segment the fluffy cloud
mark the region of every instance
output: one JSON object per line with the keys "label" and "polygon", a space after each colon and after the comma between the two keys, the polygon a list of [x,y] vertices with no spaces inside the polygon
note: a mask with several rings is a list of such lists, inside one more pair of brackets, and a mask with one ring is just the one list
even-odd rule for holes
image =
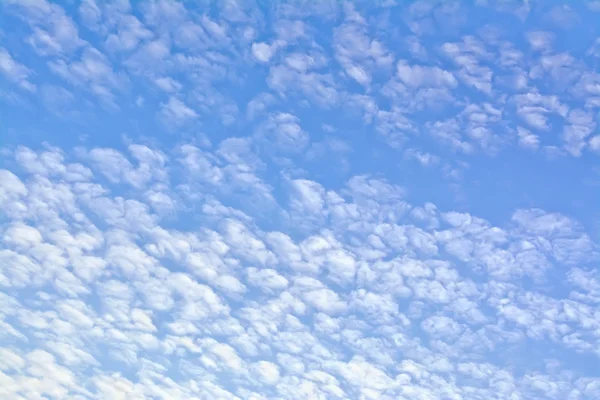
{"label": "fluffy cloud", "polygon": [[[301,239],[303,230],[289,228],[296,241],[278,230],[267,233],[231,216],[204,230],[171,228],[144,203],[144,188],[134,179],[127,199],[108,194],[124,182],[121,174],[135,171],[127,157],[109,148],[86,151],[91,172],[78,180],[64,181],[69,158],[82,156],[64,153],[51,164],[34,163],[49,156],[23,147],[13,154],[22,166],[12,172],[2,169],[2,208],[10,223],[3,228],[0,280],[4,293],[3,322],[5,334],[29,339],[28,343],[2,349],[9,362],[3,370],[4,378],[16,392],[26,389],[16,382],[46,378],[53,386],[27,385],[27,393],[63,395],[70,391],[90,394],[88,382],[98,397],[119,390],[138,391],[141,399],[159,389],[205,397],[212,389],[188,385],[180,377],[165,383],[158,374],[137,381],[119,377],[122,383],[105,383],[126,369],[140,368],[147,363],[171,370],[163,357],[175,353],[182,363],[176,377],[202,372],[212,374],[217,387],[230,376],[240,383],[229,396],[243,396],[244,390],[286,397],[294,393],[294,386],[312,387],[308,393],[344,397],[355,391],[390,396],[446,390],[458,397],[471,393],[491,395],[488,388],[451,384],[448,376],[459,362],[486,371],[480,360],[493,350],[486,345],[467,348],[476,337],[494,347],[532,338],[567,352],[594,348],[599,341],[584,293],[594,299],[598,291],[581,279],[584,270],[574,267],[569,275],[578,296],[571,300],[556,298],[505,281],[529,275],[542,278],[554,273],[549,260],[570,265],[560,247],[577,248],[579,260],[597,259],[595,247],[578,223],[560,214],[550,214],[538,209],[516,211],[513,217],[514,227],[499,228],[468,214],[453,212],[441,214],[430,204],[411,212],[416,224],[429,217],[443,222],[445,227],[430,224],[424,231],[386,211],[386,203],[403,193],[387,183],[360,176],[350,179],[343,204],[356,210],[346,222],[359,224],[349,242],[345,228],[333,224],[328,231]],[[298,206],[329,214],[342,205],[325,200],[325,193],[317,194],[317,202],[306,197],[320,186],[306,178],[287,186],[292,196],[306,191]],[[170,158],[145,146],[131,145],[129,154],[139,160],[160,160],[163,170],[169,170]],[[493,365],[512,379],[515,390],[528,394],[529,381],[512,376],[500,361]],[[106,154],[117,154],[119,169],[109,170],[104,162]],[[163,174],[153,174],[143,179],[144,185],[167,179]],[[408,352],[402,364],[394,363],[394,354]],[[99,187],[93,192],[78,192],[82,184]],[[91,364],[105,372],[91,373],[82,366]],[[481,372],[481,379],[491,379],[500,372]],[[351,361],[342,361],[349,352],[357,355]],[[100,184],[95,181],[103,174],[108,179]],[[245,359],[246,353],[263,360]]]}
{"label": "fluffy cloud", "polygon": [[[230,0],[207,11],[188,2],[158,1],[145,3],[83,1],[76,6],[43,0],[1,3],[0,94],[4,112],[0,168],[0,398],[149,399],[591,399],[600,397],[600,375],[591,367],[600,355],[600,331],[596,309],[600,301],[600,278],[595,267],[600,256],[596,223],[599,81],[596,71],[597,41],[588,28],[595,23],[594,4],[546,8],[481,1],[472,6],[456,3],[370,4],[327,2],[284,2],[274,8]],[[567,27],[579,45],[569,47],[561,39]]]}

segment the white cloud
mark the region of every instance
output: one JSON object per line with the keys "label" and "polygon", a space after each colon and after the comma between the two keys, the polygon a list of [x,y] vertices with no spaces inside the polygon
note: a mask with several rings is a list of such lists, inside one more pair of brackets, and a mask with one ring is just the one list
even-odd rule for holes
{"label": "white cloud", "polygon": [[83,87],[106,102],[112,104],[114,101],[114,95],[112,91],[122,89],[127,80],[124,76],[114,72],[112,67],[105,55],[94,48],[86,48],[83,53],[79,61],[68,63],[61,59],[49,62],[49,68],[56,74],[71,84],[77,87]]}
{"label": "white cloud", "polygon": [[261,381],[268,385],[273,385],[277,383],[280,378],[279,368],[274,364],[270,362],[266,361],[259,361],[252,366]]}
{"label": "white cloud", "polygon": [[336,87],[336,83],[330,74],[322,74],[311,71],[298,71],[294,68],[286,65],[277,65],[270,68],[269,75],[267,78],[267,84],[273,90],[283,95],[288,92],[298,92],[317,104],[323,107],[330,107],[338,103],[340,95]]}
{"label": "white cloud", "polygon": [[[600,352],[596,309],[600,301],[600,277],[594,267],[600,257],[593,205],[598,179],[594,164],[600,144],[596,130],[600,78],[594,69],[597,43],[590,30],[594,14],[582,4],[548,10],[521,4],[418,2],[402,8],[392,3],[285,2],[272,9],[241,1],[226,1],[206,12],[190,2],[157,0],[149,3],[84,1],[69,5],[34,0],[2,2],[0,97],[4,110],[0,183],[0,398],[371,399],[579,399],[600,397],[600,377],[591,366]],[[564,42],[560,27],[570,26],[574,45]]]}
{"label": "white cloud", "polygon": [[522,127],[518,127],[517,132],[519,144],[522,147],[535,150],[539,147],[540,140],[538,135],[533,134],[532,132]]}
{"label": "white cloud", "polygon": [[417,150],[409,149],[405,151],[405,157],[409,159],[414,159],[424,166],[428,166],[436,164],[439,162],[439,157],[429,153],[419,151]]}
{"label": "white cloud", "polygon": [[288,285],[288,280],[283,276],[279,274],[276,270],[272,269],[258,269],[254,267],[249,267],[246,272],[248,276],[248,283],[253,286],[261,288],[263,290],[269,291],[274,290],[280,290],[285,289]]}
{"label": "white cloud", "polygon": [[372,79],[372,76],[376,69],[388,69],[394,60],[393,55],[388,51],[383,43],[375,39],[371,39],[367,32],[367,27],[365,21],[356,11],[350,3],[344,5],[346,17],[345,23],[335,29],[333,39],[336,58],[343,68],[348,76],[365,87],[369,87]]}
{"label": "white cloud", "polygon": [[526,37],[529,44],[533,50],[538,51],[546,51],[551,50],[555,38],[553,33],[549,32],[541,31],[534,31],[527,33]]}
{"label": "white cloud", "polygon": [[430,67],[417,65],[411,66],[404,60],[398,62],[397,67],[397,76],[404,84],[410,87],[434,87],[441,86],[456,87],[458,83],[452,74],[437,67]]}
{"label": "white cloud", "polygon": [[587,138],[595,131],[596,124],[592,115],[584,110],[577,109],[573,109],[568,114],[566,119],[570,125],[565,126],[563,136],[565,143],[565,147],[568,152],[574,156],[580,156],[586,145]]}
{"label": "white cloud", "polygon": [[6,7],[20,18],[26,21],[31,28],[32,34],[25,39],[34,49],[39,55],[46,56],[60,54],[69,54],[77,50],[86,43],[79,37],[77,25],[74,22],[59,5],[42,0],[22,2],[13,0],[6,2]]}
{"label": "white cloud", "polygon": [[137,73],[160,72],[163,67],[164,62],[171,52],[170,43],[164,39],[156,39],[156,40],[148,42],[138,48],[124,64],[133,71]]}
{"label": "white cloud", "polygon": [[83,157],[88,157],[94,166],[110,181],[114,183],[122,182],[126,182],[137,188],[141,188],[153,179],[160,181],[165,178],[164,171],[165,156],[159,151],[152,150],[145,146],[139,145],[130,145],[129,150],[138,163],[137,168],[132,165],[130,161],[119,152],[113,149],[105,148],[97,148],[85,153],[80,154]]}
{"label": "white cloud", "polygon": [[303,151],[306,147],[310,139],[308,133],[303,130],[299,124],[299,119],[294,115],[287,113],[279,113],[269,117],[261,131],[264,130],[267,140],[272,140],[274,145],[281,151],[290,153],[297,153]]}
{"label": "white cloud", "polygon": [[490,95],[492,91],[492,82],[493,72],[489,67],[481,65],[481,61],[489,57],[489,55],[482,44],[475,37],[465,37],[462,42],[456,43],[444,43],[441,47],[441,51],[455,63],[460,69],[457,73],[458,78],[465,84],[474,88],[486,94]]}
{"label": "white cloud", "polygon": [[263,63],[269,62],[272,57],[273,57],[277,50],[277,44],[270,45],[263,42],[253,43],[251,48],[253,56],[259,61]]}
{"label": "white cloud", "polygon": [[26,79],[30,76],[31,72],[28,68],[14,60],[10,53],[4,48],[0,47],[0,72],[9,80],[14,82],[27,91],[36,91],[36,86]]}
{"label": "white cloud", "polygon": [[144,26],[135,16],[128,14],[121,14],[112,18],[118,19],[116,33],[109,34],[104,44],[107,50],[112,51],[131,51],[137,48],[140,43],[153,37],[153,33]]}
{"label": "white cloud", "polygon": [[324,190],[318,183],[302,179],[297,179],[290,182],[293,189],[293,194],[291,200],[293,207],[298,209],[305,213],[315,214],[320,213],[324,205],[324,198],[323,200]]}
{"label": "white cloud", "polygon": [[596,152],[600,151],[600,136],[597,135],[595,136],[589,140],[589,145],[592,150]]}
{"label": "white cloud", "polygon": [[161,77],[156,79],[155,78],[155,82],[156,86],[163,90],[167,92],[176,92],[182,89],[182,85],[171,77]]}
{"label": "white cloud", "polygon": [[197,112],[188,106],[182,101],[175,97],[171,96],[167,102],[161,104],[161,117],[167,125],[179,126],[197,118],[198,116]]}

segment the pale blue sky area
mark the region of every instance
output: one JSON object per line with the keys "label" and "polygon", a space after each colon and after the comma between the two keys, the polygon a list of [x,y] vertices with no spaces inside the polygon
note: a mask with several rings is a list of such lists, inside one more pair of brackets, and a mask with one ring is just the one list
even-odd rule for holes
{"label": "pale blue sky area", "polygon": [[598,272],[600,229],[600,136],[597,128],[600,104],[600,2],[478,1],[343,1],[235,2],[5,0],[0,3],[0,399],[107,399],[600,399],[600,277]]}

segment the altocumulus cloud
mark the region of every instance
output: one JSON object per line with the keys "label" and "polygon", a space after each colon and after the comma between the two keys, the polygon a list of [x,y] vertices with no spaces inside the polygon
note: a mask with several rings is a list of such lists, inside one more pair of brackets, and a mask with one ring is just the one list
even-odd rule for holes
{"label": "altocumulus cloud", "polygon": [[598,116],[600,94],[598,2],[545,3],[510,1],[440,2],[286,2],[222,1],[206,6],[184,1],[98,1],[64,2],[4,0],[0,6],[0,338],[0,397],[4,399],[475,399],[600,399],[600,276],[597,270],[600,191]]}

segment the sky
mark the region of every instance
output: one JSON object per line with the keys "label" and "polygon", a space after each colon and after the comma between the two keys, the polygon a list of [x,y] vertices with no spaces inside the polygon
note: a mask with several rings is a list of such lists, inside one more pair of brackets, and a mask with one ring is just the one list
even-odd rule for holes
{"label": "sky", "polygon": [[597,129],[600,115],[600,2],[516,1],[375,1],[301,0],[279,1],[83,1],[3,0],[0,4],[0,399],[222,399],[579,400],[600,398],[600,136]]}

